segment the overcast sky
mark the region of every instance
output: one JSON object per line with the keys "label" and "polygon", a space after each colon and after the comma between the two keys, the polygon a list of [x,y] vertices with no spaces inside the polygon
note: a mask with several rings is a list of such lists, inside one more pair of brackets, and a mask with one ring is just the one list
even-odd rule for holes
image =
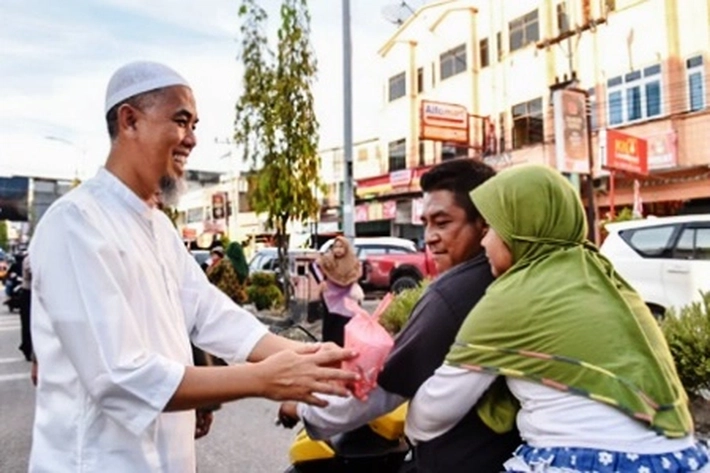
{"label": "overcast sky", "polygon": [[[107,155],[108,143],[103,116],[103,103],[106,84],[113,71],[124,63],[140,59],[164,62],[179,71],[193,86],[199,113],[198,144],[190,159],[190,168],[226,169],[227,159],[217,159],[229,150],[228,145],[214,143],[231,136],[235,103],[240,92],[241,66],[236,58],[239,51],[238,0],[1,0],[0,10],[3,26],[0,30],[0,175],[43,175],[57,177],[72,177],[77,169],[83,177],[92,175]],[[382,86],[376,51],[397,28],[382,17],[382,8],[396,0],[351,0],[354,89],[354,139],[376,137],[375,115],[381,104]],[[312,40],[319,66],[318,79],[314,89],[317,115],[321,124],[321,148],[342,144],[342,21],[341,2],[337,0],[309,0],[312,19]],[[279,0],[263,0],[270,13],[270,26],[276,29]],[[410,0],[411,5],[422,5],[423,0]]]}

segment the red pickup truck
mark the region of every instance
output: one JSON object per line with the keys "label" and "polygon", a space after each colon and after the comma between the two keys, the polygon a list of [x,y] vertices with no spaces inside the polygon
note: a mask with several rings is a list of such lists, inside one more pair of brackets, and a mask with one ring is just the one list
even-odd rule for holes
{"label": "red pickup truck", "polygon": [[363,262],[363,276],[360,282],[365,291],[391,291],[397,293],[405,289],[414,287],[425,278],[433,278],[438,274],[428,249],[424,252],[418,252],[399,254],[367,255]]}

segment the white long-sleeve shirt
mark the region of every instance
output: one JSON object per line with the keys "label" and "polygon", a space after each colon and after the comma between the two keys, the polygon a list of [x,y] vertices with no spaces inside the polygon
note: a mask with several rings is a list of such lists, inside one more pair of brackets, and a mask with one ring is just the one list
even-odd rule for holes
{"label": "white long-sleeve shirt", "polygon": [[194,411],[162,413],[181,380],[187,365],[192,365],[191,342],[230,362],[243,362],[267,329],[210,284],[163,213],[150,207],[105,169],[54,204],[41,219],[32,241],[30,255],[33,273],[32,302],[32,334],[39,366],[30,472],[141,472],[190,473],[195,471],[194,439]]}
{"label": "white long-sleeve shirt", "polygon": [[386,391],[377,385],[368,395],[367,399],[363,401],[353,397],[320,396],[328,401],[328,408],[320,408],[301,403],[298,404],[298,415],[303,421],[309,436],[314,439],[326,439],[340,433],[353,430],[365,424],[374,419],[394,410],[407,400],[403,397]]}
{"label": "white long-sleeve shirt", "polygon": [[[567,393],[524,379],[506,378],[508,387],[521,404],[517,417],[517,424],[522,438],[533,447],[545,448],[558,447],[582,447],[643,454],[652,454],[678,451],[693,445],[694,441],[692,436],[680,439],[669,439],[650,430],[641,423],[612,407],[581,396]],[[409,406],[405,427],[406,434],[412,441],[427,441],[448,431],[472,408],[495,379],[494,375],[443,365],[420,387]]]}

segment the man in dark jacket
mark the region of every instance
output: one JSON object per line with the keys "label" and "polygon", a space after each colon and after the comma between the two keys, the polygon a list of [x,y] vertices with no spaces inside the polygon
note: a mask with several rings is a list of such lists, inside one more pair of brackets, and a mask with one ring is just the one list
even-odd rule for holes
{"label": "man in dark jacket", "polygon": [[[423,175],[420,182],[424,195],[422,222],[425,227],[425,239],[440,275],[426,290],[414,308],[409,321],[399,335],[378,380],[379,385],[364,402],[355,399],[335,400],[326,408],[318,409],[295,403],[283,403],[280,414],[285,417],[302,418],[311,437],[323,438],[358,427],[391,410],[412,397],[424,382],[442,363],[464,319],[482,296],[493,278],[480,243],[487,227],[469,197],[469,192],[494,174],[490,167],[471,159],[456,159],[439,164]],[[500,435],[494,432],[481,421],[473,408],[454,428],[439,437],[416,446],[417,471],[423,473],[498,472],[520,441],[517,431]]]}

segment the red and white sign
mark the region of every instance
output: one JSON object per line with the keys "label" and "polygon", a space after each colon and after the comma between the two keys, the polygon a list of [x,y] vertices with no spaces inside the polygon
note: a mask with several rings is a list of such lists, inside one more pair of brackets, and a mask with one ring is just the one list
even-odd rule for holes
{"label": "red and white sign", "polygon": [[614,171],[618,171],[638,175],[648,175],[648,149],[646,140],[614,130],[602,130],[600,133],[600,145],[606,147],[602,156],[604,160],[602,164],[602,168]]}
{"label": "red and white sign", "polygon": [[392,187],[396,187],[409,186],[411,182],[413,177],[413,173],[411,168],[406,169],[398,170],[390,172],[389,177],[389,182]]}
{"label": "red and white sign", "polygon": [[422,99],[420,107],[420,139],[425,140],[443,141],[447,142],[469,144],[469,116],[467,108],[461,105],[441,102],[436,102]]}

